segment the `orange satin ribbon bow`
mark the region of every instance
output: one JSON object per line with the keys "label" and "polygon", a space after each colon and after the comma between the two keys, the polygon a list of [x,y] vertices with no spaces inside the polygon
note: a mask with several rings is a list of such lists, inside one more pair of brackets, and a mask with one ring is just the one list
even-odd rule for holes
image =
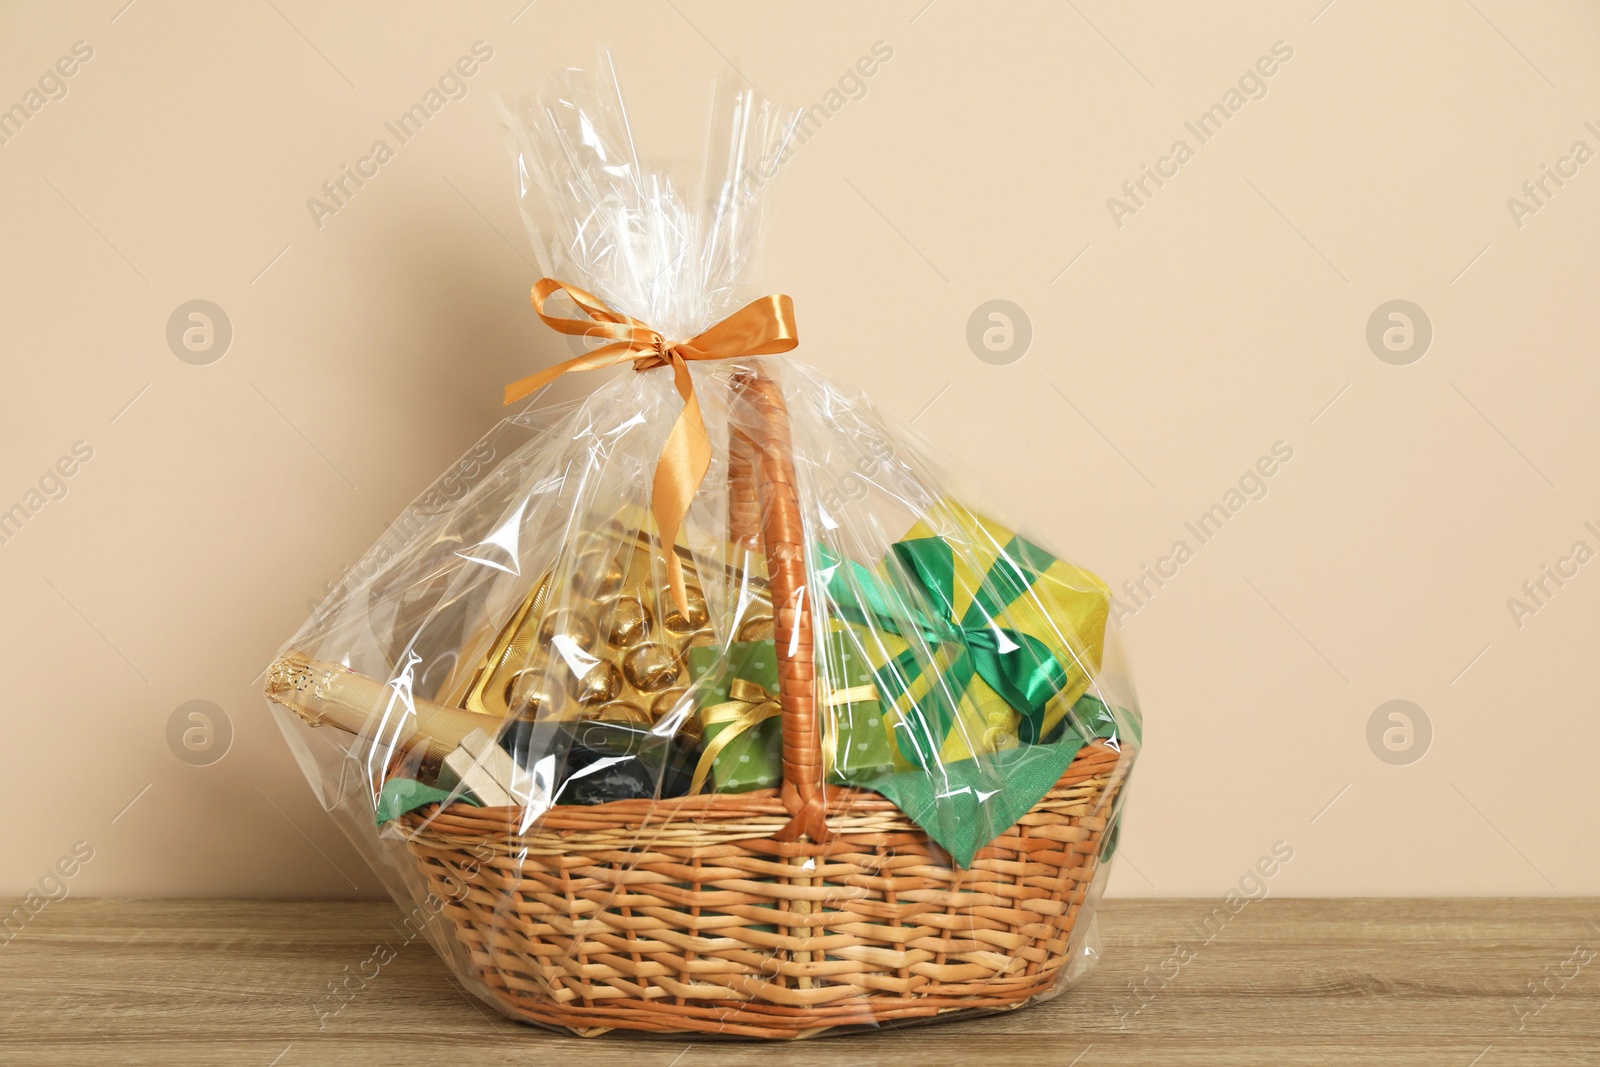
{"label": "orange satin ribbon bow", "polygon": [[[778,294],[761,297],[688,341],[668,343],[663,335],[635,319],[613,311],[591,293],[551,278],[543,278],[532,288],[532,304],[542,321],[562,334],[610,338],[613,342],[506,386],[504,403],[508,405],[543,387],[568,371],[591,370],[633,360],[637,372],[671,364],[684,407],[667,438],[657,463],[652,486],[652,508],[664,549],[670,587],[680,609],[687,610],[681,566],[672,546],[692,500],[710,465],[711,447],[686,362],[693,360],[716,360],[787,352],[799,344],[791,298]],[[545,300],[557,291],[563,292],[590,316],[587,320],[554,317],[545,313]]]}

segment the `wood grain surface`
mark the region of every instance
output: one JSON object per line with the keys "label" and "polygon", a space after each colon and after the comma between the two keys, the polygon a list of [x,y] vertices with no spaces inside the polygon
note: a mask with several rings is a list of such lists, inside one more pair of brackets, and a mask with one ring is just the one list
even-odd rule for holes
{"label": "wood grain surface", "polygon": [[[895,1062],[966,1067],[1144,1065],[1426,1064],[1432,1067],[1600,1064],[1600,901],[1540,899],[1265,900],[1230,915],[1212,900],[1111,901],[1101,911],[1103,961],[1095,971],[1053,1001],[1003,1016],[784,1044],[606,1037],[582,1040],[508,1022],[467,994],[421,937],[408,941],[400,910],[388,903],[72,900],[48,904],[7,941],[0,931],[0,1063],[36,1065],[420,1065],[558,1063],[564,1067],[624,1063],[634,1067],[729,1067],[751,1063],[849,1065]],[[351,975],[356,993],[333,997],[329,986]]]}

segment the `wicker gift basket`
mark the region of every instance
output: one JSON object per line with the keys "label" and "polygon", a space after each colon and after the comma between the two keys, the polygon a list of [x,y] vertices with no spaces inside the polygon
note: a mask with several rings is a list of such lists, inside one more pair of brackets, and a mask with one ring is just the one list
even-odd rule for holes
{"label": "wicker gift basket", "polygon": [[[556,252],[541,266],[577,272],[603,295],[547,279],[533,290],[540,317],[560,332],[603,342],[532,381],[620,362],[674,373],[623,375],[581,404],[507,420],[413,506],[291,641],[268,674],[267,695],[318,794],[468,986],[510,1017],[590,1036],[614,1029],[781,1039],[1016,1008],[1051,995],[1093,961],[1090,922],[1138,741],[1138,715],[1106,625],[1110,595],[1102,583],[950,497],[951,478],[860,398],[789,362],[757,358],[794,347],[788,298],[765,298],[716,323],[753,247],[754,190],[734,179],[699,217],[606,136],[625,127],[614,72],[601,79],[567,72],[523,125],[523,206],[540,191],[566,207],[568,223],[534,223]],[[794,120],[744,91],[714,111],[735,124],[708,170],[738,176],[742,152],[783,145]],[[663,296],[637,280],[682,272],[686,250],[701,264]],[[579,318],[548,314],[546,301],[569,300]]]}

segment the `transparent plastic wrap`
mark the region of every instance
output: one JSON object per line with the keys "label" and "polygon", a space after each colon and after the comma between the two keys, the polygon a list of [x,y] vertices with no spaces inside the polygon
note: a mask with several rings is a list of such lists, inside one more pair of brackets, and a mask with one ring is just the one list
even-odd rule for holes
{"label": "transparent plastic wrap", "polygon": [[414,504],[287,644],[268,673],[267,697],[318,796],[468,987],[510,1017],[590,1035],[617,1028],[781,1039],[1014,1008],[1048,997],[1093,962],[1092,910],[1102,890],[1140,729],[1136,700],[1109,626],[1107,586],[1009,525],[866,398],[782,354],[798,339],[790,301],[749,291],[768,181],[787,154],[796,117],[729,83],[718,87],[698,189],[640,163],[608,56],[591,72],[567,71],[507,110],[523,212],[547,278],[533,289],[537,313],[583,354],[507,390],[517,398],[562,373],[630,363],[582,402],[524,412],[503,422]]}

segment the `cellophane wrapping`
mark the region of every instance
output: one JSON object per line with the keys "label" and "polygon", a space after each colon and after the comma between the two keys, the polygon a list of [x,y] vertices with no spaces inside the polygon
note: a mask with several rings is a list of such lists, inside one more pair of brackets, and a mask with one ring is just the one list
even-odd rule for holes
{"label": "cellophane wrapping", "polygon": [[[586,400],[519,411],[494,428],[411,505],[283,648],[267,682],[277,719],[319,799],[468,988],[512,1016],[588,1034],[619,1027],[783,1037],[1013,1006],[1050,995],[1094,962],[1093,910],[1105,882],[1140,721],[1102,583],[1029,536],[870,399],[784,354],[689,364],[713,457],[672,546],[662,546],[652,511],[653,472],[684,404],[669,368],[598,372]],[[563,71],[542,92],[505,104],[521,207],[542,269],[674,339],[691,337],[750,301],[770,182],[793,152],[797,118],[744,87],[718,85],[703,164],[691,175],[641,163],[609,56],[590,71]],[[786,408],[805,563],[810,646],[822,758],[809,764],[835,825],[859,828],[805,860],[763,843],[783,821],[782,687],[777,671],[773,600],[765,554],[729,524],[745,479],[737,444],[763,431],[747,388],[752,377],[770,383]],[[1068,826],[1031,815],[1041,790],[1092,747],[1111,760]],[[694,839],[727,804],[753,806],[749,833]],[[763,898],[760,884],[783,881],[783,863],[811,863],[808,889]],[[804,951],[776,938],[779,911],[808,912]],[[1015,1003],[984,994],[986,976],[1007,989],[1040,972],[1052,977]],[[669,589],[666,552],[683,563],[684,602]],[[511,802],[504,812],[473,805],[497,783]],[[815,1026],[787,1026],[784,1013],[814,1003]],[[716,866],[745,837],[758,858]],[[878,904],[871,887],[893,874],[898,895]],[[901,1010],[928,995],[938,997],[937,1012]],[[594,852],[614,810],[620,831]],[[881,822],[849,823],[853,805]],[[888,936],[857,938],[874,921]],[[562,337],[576,355],[589,341]]]}

